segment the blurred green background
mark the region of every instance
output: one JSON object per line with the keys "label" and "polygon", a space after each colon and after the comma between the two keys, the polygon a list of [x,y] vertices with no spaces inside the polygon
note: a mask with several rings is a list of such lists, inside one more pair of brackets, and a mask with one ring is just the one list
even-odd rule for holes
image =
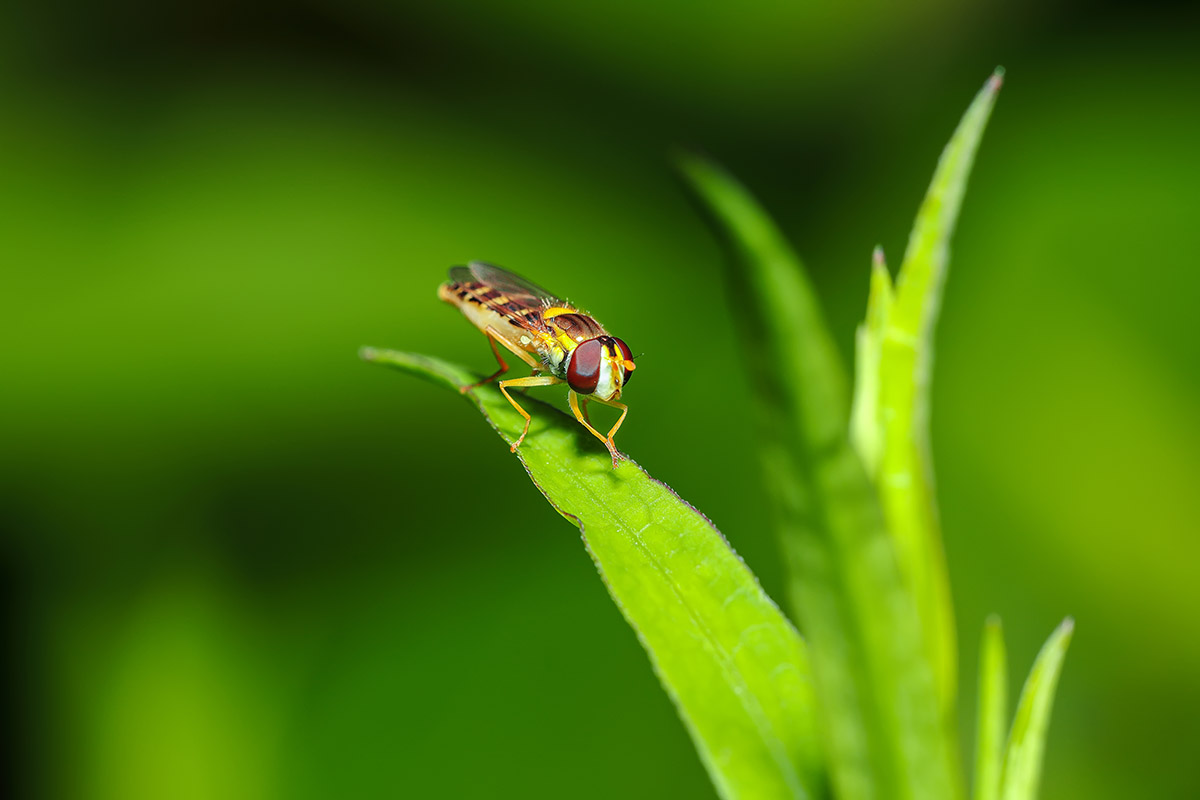
{"label": "blurred green background", "polygon": [[723,299],[720,252],[667,165],[671,145],[703,147],[759,193],[808,261],[847,356],[865,301],[871,247],[881,242],[896,263],[936,158],[969,100],[997,63],[1009,74],[967,194],[939,335],[933,435],[962,650],[964,731],[970,725],[978,633],[988,612],[1004,615],[1016,690],[1042,640],[1065,614],[1078,619],[1051,729],[1043,796],[1103,798],[1200,796],[1200,537],[1200,338],[1197,327],[1200,184],[1197,13],[1186,6],[1016,2],[806,5],[781,3],[329,2],[10,2],[0,10],[0,519],[7,655],[2,697],[10,744],[5,794],[45,798],[706,797],[713,793],[683,729],[578,541],[475,412],[440,389],[358,362],[359,345],[398,346],[489,369],[485,340],[434,294],[448,266],[478,257],[510,267],[582,304],[642,353],[620,445],[710,516],[778,598],[783,576],[764,514],[732,314]]}

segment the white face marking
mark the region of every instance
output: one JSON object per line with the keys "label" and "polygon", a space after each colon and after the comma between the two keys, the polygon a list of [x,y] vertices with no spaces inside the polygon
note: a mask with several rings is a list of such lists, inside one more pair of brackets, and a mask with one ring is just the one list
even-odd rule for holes
{"label": "white face marking", "polygon": [[614,373],[618,371],[614,363],[605,355],[602,360],[598,382],[593,395],[599,399],[610,400],[618,393],[619,385],[616,381],[621,379]]}

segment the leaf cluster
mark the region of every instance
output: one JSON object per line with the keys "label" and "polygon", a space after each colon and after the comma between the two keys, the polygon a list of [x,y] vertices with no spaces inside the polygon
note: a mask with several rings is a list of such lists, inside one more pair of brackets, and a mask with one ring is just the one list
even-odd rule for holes
{"label": "leaf cluster", "polygon": [[[534,420],[518,456],[536,486],[559,513],[577,526],[614,602],[637,634],[722,798],[957,799],[966,796],[956,732],[957,645],[929,445],[929,393],[936,323],[949,259],[949,244],[975,154],[1002,81],[998,70],[975,98],[944,151],[920,209],[895,282],[878,248],[872,261],[866,318],[858,330],[854,380],[842,363],[801,260],[748,192],[711,161],[681,154],[677,164],[728,249],[730,294],[748,325],[748,367],[755,386],[764,477],[788,574],[788,618],[764,592],[754,576],[704,516],[629,459],[612,469],[608,457],[571,418],[530,397],[522,401]],[[1036,795],[1052,699],[1073,626],[1069,619],[1047,641],[1027,680],[1006,740],[1007,670],[1000,624],[992,619],[985,628],[980,672],[974,784],[975,800],[1032,800]],[[456,390],[477,380],[465,369],[416,354],[367,349],[362,356]],[[494,387],[484,386],[466,395],[506,442],[514,441],[525,422]]]}

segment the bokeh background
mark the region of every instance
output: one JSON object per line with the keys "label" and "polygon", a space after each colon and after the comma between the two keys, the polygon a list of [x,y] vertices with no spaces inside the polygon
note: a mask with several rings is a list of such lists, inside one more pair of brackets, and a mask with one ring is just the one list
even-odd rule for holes
{"label": "bokeh background", "polygon": [[734,3],[384,2],[106,2],[12,0],[0,12],[0,511],[5,655],[6,795],[44,798],[705,797],[713,793],[683,729],[571,528],[542,501],[513,457],[470,407],[437,388],[357,361],[359,345],[398,346],[489,369],[485,340],[434,295],[447,266],[478,257],[511,267],[585,305],[643,355],[621,446],[712,517],[777,598],[783,577],[764,514],[733,317],[722,296],[721,254],[667,164],[672,145],[697,146],[723,162],[763,198],[808,262],[848,358],[876,242],[897,260],[938,153],[976,90],[997,63],[1009,74],[966,196],[939,335],[933,432],[962,651],[964,731],[969,727],[979,631],[988,612],[1005,618],[1015,693],[1041,641],[1067,613],[1079,622],[1052,722],[1044,797],[1200,797],[1200,490],[1200,269],[1200,52],[1196,11],[1157,3]]}

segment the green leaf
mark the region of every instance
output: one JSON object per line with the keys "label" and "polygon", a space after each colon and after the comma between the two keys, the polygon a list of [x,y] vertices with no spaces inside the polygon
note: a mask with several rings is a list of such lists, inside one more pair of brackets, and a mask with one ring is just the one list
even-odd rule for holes
{"label": "green leaf", "polygon": [[957,772],[940,717],[931,668],[926,659],[915,604],[902,579],[875,490],[848,437],[850,406],[845,371],[800,261],[749,193],[716,165],[687,154],[679,159],[680,168],[712,215],[731,252],[730,282],[747,361],[760,398],[761,441],[768,490],[790,575],[790,599],[810,647],[836,796],[843,800],[867,798],[953,798],[959,795]]}
{"label": "green leaf", "polygon": [[[755,577],[706,518],[634,463],[625,459],[615,470],[607,451],[572,418],[530,396],[517,396],[532,418],[532,428],[517,454],[533,481],[558,512],[577,526],[610,594],[642,642],[665,689],[672,698],[720,794],[726,798],[804,798],[822,796],[824,783],[810,670],[803,640],[758,584]],[[364,349],[365,360],[394,367],[455,390],[477,379],[465,369],[421,355]],[[524,421],[494,386],[483,386],[465,395],[508,443],[514,441]]]}
{"label": "green leaf", "polygon": [[997,70],[977,95],[942,154],[930,186],[916,218],[885,321],[878,361],[878,379],[859,382],[859,393],[878,393],[876,421],[880,428],[873,436],[856,435],[856,442],[882,442],[881,452],[859,450],[869,465],[878,459],[877,484],[888,527],[895,543],[902,575],[916,600],[926,650],[937,681],[939,701],[947,737],[953,737],[957,722],[953,706],[957,691],[957,648],[954,617],[937,507],[929,435],[929,393],[934,355],[934,336],[948,264],[949,245],[974,157],[999,89],[1002,71]]}
{"label": "green leaf", "polygon": [[893,288],[882,248],[877,247],[873,253],[870,286],[866,319],[858,328],[856,335],[855,390],[851,415],[851,434],[852,442],[871,478],[878,479],[884,444],[882,411],[880,403],[880,364],[884,334],[893,298]]}
{"label": "green leaf", "polygon": [[1048,639],[1039,654],[1023,689],[1009,738],[1002,782],[1002,800],[1036,800],[1046,738],[1055,691],[1067,648],[1072,637],[1074,624],[1072,619],[1067,618]]}
{"label": "green leaf", "polygon": [[999,800],[1000,786],[1004,750],[1004,738],[1007,716],[1007,662],[1002,627],[998,617],[992,617],[986,622],[981,647],[979,674],[975,771],[974,782],[974,800]]}

